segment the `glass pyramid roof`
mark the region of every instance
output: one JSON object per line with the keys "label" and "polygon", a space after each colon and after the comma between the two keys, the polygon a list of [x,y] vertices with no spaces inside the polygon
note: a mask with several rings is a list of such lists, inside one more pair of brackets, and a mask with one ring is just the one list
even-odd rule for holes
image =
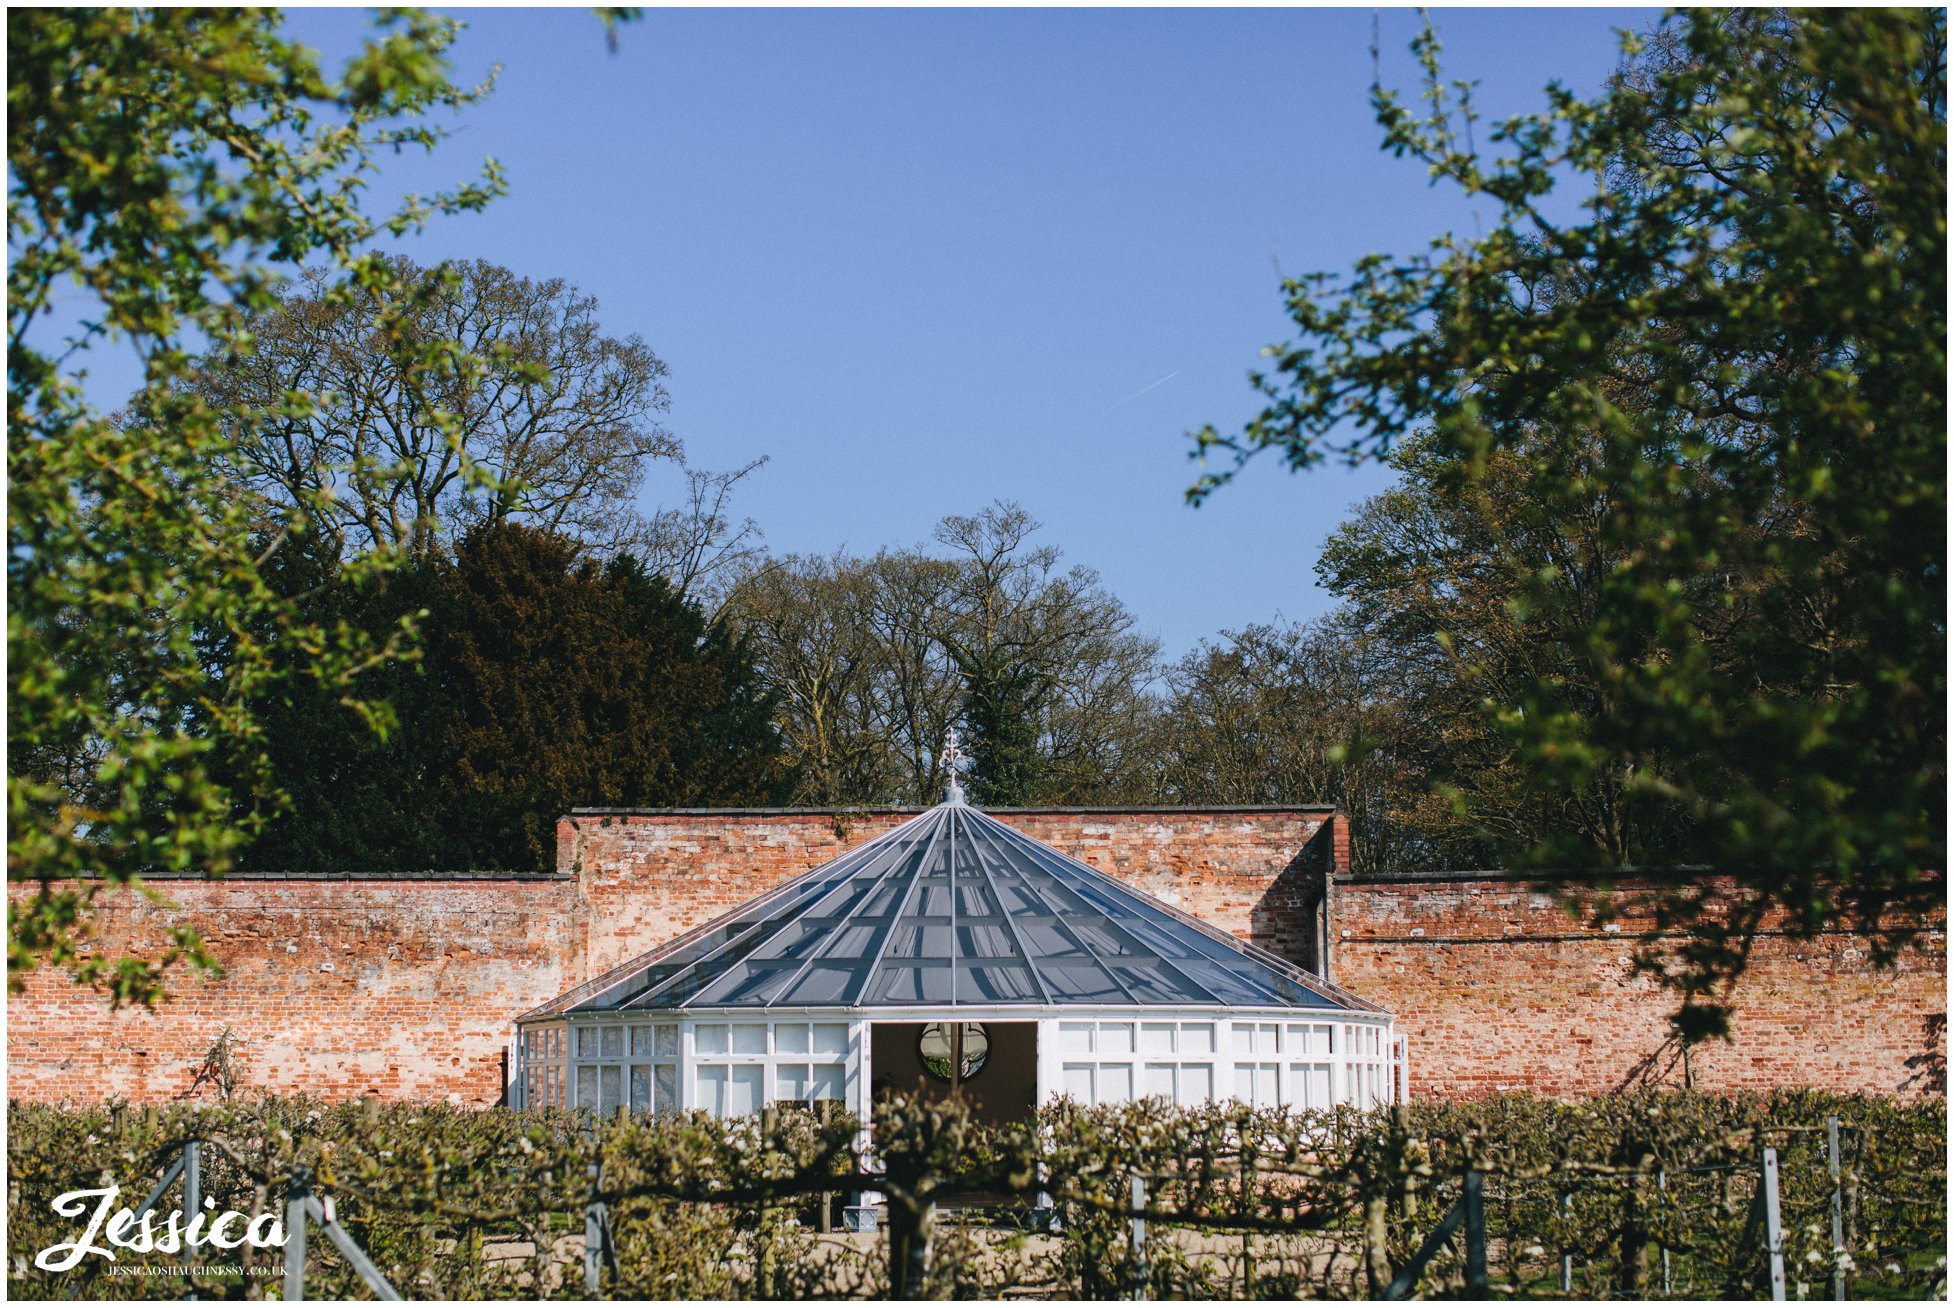
{"label": "glass pyramid roof", "polygon": [[937,1006],[1055,1005],[1282,1008],[1378,1010],[1287,962],[1159,901],[953,798],[646,955],[621,965],[524,1016],[528,1020],[575,1012],[825,1007],[879,1009]]}

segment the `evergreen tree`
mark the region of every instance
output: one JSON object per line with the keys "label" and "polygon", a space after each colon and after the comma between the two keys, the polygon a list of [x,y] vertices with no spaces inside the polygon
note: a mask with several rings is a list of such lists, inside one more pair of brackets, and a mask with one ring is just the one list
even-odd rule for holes
{"label": "evergreen tree", "polygon": [[779,803],[792,788],[771,712],[745,645],[632,555],[593,560],[569,537],[507,522],[477,529],[463,538],[452,561],[438,558],[379,587],[316,589],[307,601],[321,617],[381,629],[421,611],[421,658],[383,671],[399,725],[378,742],[354,714],[324,696],[295,696],[265,708],[274,738],[273,774],[293,796],[293,810],[248,851],[250,865],[268,870],[473,868],[550,869],[555,863],[555,822],[573,806],[694,806]]}

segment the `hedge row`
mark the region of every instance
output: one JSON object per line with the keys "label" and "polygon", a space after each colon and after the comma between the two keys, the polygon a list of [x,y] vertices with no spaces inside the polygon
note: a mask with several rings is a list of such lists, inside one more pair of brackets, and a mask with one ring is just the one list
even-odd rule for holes
{"label": "hedge row", "polygon": [[[1007,1291],[1077,1298],[1125,1298],[1142,1281],[1152,1297],[1372,1297],[1403,1267],[1476,1171],[1486,1194],[1489,1290],[1502,1296],[1557,1295],[1566,1261],[1577,1297],[1769,1297],[1758,1185],[1763,1149],[1777,1151],[1788,1279],[1823,1298],[1837,1261],[1853,1298],[1945,1295],[1945,1100],[1902,1101],[1805,1093],[1762,1097],[1650,1094],[1561,1103],[1518,1096],[1372,1112],[1279,1113],[1228,1105],[1176,1110],[1155,1101],[1091,1110],[1060,1102],[1021,1128],[984,1128],[956,1109],[895,1101],[877,1110],[874,1157],[861,1157],[855,1121],[783,1111],[726,1123],[698,1115],[602,1119],[562,1110],[507,1111],[264,1098],[139,1108],[9,1104],[10,1289],[18,1297],[159,1298],[185,1294],[277,1297],[280,1248],[222,1254],[227,1270],[130,1277],[110,1268],[186,1262],[181,1255],[121,1253],[117,1265],[93,1255],[65,1273],[36,1268],[35,1252],[77,1238],[83,1223],[52,1211],[57,1194],[115,1184],[133,1209],[188,1139],[202,1140],[202,1185],[212,1211],[278,1212],[295,1175],[334,1202],[338,1220],[407,1298],[581,1297],[583,1219],[593,1198],[609,1206],[619,1261],[600,1293],[645,1298],[995,1297]],[[887,1195],[885,1231],[873,1239],[824,1234],[844,1196],[868,1184]],[[308,1242],[307,1297],[368,1297],[346,1262],[317,1235]],[[1456,1239],[1428,1265],[1417,1289],[1427,1295],[1463,1289],[1464,1265]],[[1840,1119],[1838,1205],[1848,1253],[1834,1260],[1828,1117]],[[1129,1217],[1135,1175],[1145,1188],[1146,1241],[1134,1250]]]}

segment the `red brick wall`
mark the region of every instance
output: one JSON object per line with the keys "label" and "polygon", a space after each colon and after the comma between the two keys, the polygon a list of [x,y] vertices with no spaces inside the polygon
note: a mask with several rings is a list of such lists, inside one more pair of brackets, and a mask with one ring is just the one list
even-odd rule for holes
{"label": "red brick wall", "polygon": [[[241,1036],[245,1084],[283,1092],[495,1102],[512,1017],[895,825],[908,813],[871,813],[579,814],[559,824],[559,878],[301,878],[159,883],[178,909],[111,894],[99,922],[102,949],[156,952],[173,922],[198,924],[230,971],[217,982],[176,981],[174,1000],[155,1013],[118,1012],[44,971],[8,1002],[10,1094],[25,1098],[166,1098],[182,1092],[216,1033],[228,1024]],[[1319,901],[1326,893],[1333,980],[1394,1011],[1411,1042],[1414,1093],[1458,1096],[1516,1087],[1557,1094],[1609,1089],[1641,1073],[1678,1080],[1665,1039],[1669,999],[1629,973],[1622,936],[1578,927],[1536,885],[1466,877],[1434,882],[1368,882],[1324,877],[1329,855],[1346,871],[1344,821],[1319,810],[1237,812],[999,812],[1004,821],[1196,914],[1309,965],[1318,956]],[[1929,950],[1887,973],[1870,968],[1862,943],[1842,936],[1804,944],[1767,937],[1738,1000],[1735,1044],[1700,1047],[1691,1058],[1696,1083],[1720,1088],[1808,1083],[1893,1091],[1919,1073],[1908,1061],[1945,1047],[1927,1025],[1945,1011],[1944,938],[1936,931]]]}
{"label": "red brick wall", "polygon": [[[178,975],[171,1000],[155,1012],[110,1012],[104,1002],[46,970],[29,975],[26,992],[7,1002],[9,1094],[27,1099],[167,1099],[184,1091],[217,1033],[229,1025],[243,1041],[239,1059],[246,1086],[338,1099],[362,1095],[493,1103],[502,1092],[502,1066],[513,1017],[886,829],[909,814],[892,812],[846,817],[808,813],[581,815],[560,826],[561,878],[237,878],[222,882],[158,881],[175,909],[110,892],[96,923],[100,950],[156,955],[176,922],[195,923],[228,969],[223,979],[200,982]],[[1026,813],[1001,815],[1038,836],[1244,933],[1281,916],[1286,872],[1323,820],[1321,813]]]}
{"label": "red brick wall", "polygon": [[[1439,880],[1361,881],[1339,878],[1331,892],[1333,980],[1392,1011],[1409,1043],[1412,1094],[1450,1098],[1512,1089],[1559,1095],[1610,1091],[1639,1082],[1683,1084],[1684,1070],[1665,1020],[1675,1001],[1630,967],[1630,939],[1653,924],[1625,916],[1618,932],[1585,926],[1565,913],[1551,888],[1537,883],[1464,876]],[[1733,1040],[1701,1043],[1690,1053],[1688,1074],[1700,1089],[1735,1090],[1800,1085],[1878,1092],[1924,1089],[1945,1059],[1945,934],[1940,923],[1890,971],[1870,965],[1865,940],[1841,933],[1803,942],[1768,933],[1757,942],[1750,971],[1733,994]]]}
{"label": "red brick wall", "polygon": [[168,928],[179,920],[196,923],[227,972],[220,980],[198,982],[181,973],[172,981],[173,998],[154,1012],[127,1008],[112,1014],[102,999],[44,968],[28,975],[26,993],[7,998],[7,1094],[22,1099],[166,1099],[183,1092],[219,1031],[229,1025],[244,1042],[238,1056],[245,1086],[342,1099],[365,1093],[400,1099],[460,1099],[492,1103],[500,1096],[509,1018],[574,982],[564,963],[574,952],[574,886],[563,880],[237,880],[154,882],[179,907],[173,911],[125,894],[106,895],[99,921],[99,948],[158,954]]}

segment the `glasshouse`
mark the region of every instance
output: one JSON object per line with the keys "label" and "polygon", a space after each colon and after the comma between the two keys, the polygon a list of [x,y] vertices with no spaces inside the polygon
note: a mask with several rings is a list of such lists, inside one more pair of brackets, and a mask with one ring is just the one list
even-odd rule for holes
{"label": "glasshouse", "polygon": [[1156,1095],[1179,1104],[1236,1098],[1260,1106],[1372,1106],[1401,1098],[1404,1060],[1387,1012],[1032,838],[970,805],[954,784],[943,803],[745,905],[518,1018],[518,1102],[612,1110],[704,1109],[718,1116],[748,1115],[769,1103],[838,1101],[865,1118],[877,1097],[894,1091],[960,1099],[981,1119],[1017,1120],[1058,1095],[1097,1105]]}

